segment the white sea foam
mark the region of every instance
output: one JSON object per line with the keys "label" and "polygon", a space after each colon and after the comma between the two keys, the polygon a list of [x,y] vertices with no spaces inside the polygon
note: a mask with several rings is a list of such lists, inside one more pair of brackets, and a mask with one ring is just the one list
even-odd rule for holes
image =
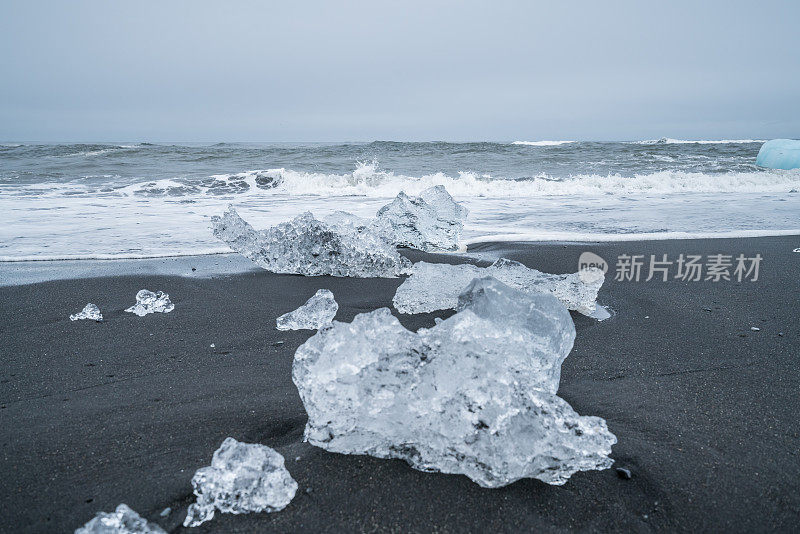
{"label": "white sea foam", "polygon": [[544,140],[540,141],[515,141],[511,144],[515,145],[538,146],[558,146],[566,144],[574,143],[577,141],[567,140],[552,141],[548,140]]}
{"label": "white sea foam", "polygon": [[[155,197],[199,199],[204,197],[223,198],[238,197],[242,199],[279,195],[327,197],[356,196],[374,198],[392,198],[401,192],[412,195],[441,184],[456,198],[536,198],[556,195],[579,196],[691,193],[783,193],[800,189],[800,175],[799,171],[763,170],[711,173],[668,170],[630,175],[614,174],[578,174],[559,178],[542,173],[526,178],[509,179],[485,173],[462,171],[454,175],[441,172],[412,176],[381,170],[376,161],[367,163],[358,163],[352,172],[338,174],[300,171],[280,168],[211,175],[207,179],[186,181],[176,178],[166,178],[120,186],[101,188],[95,184],[78,181],[26,184],[10,187],[5,192],[17,196],[57,197],[94,196]],[[670,156],[659,156],[658,161],[670,161]]]}
{"label": "white sea foam", "polygon": [[767,140],[747,139],[733,139],[711,140],[688,140],[668,138],[664,137],[659,139],[634,141],[633,144],[647,145],[672,144],[737,144],[762,143]]}
{"label": "white sea foam", "polygon": [[275,185],[267,191],[292,195],[340,196],[349,195],[386,198],[395,197],[401,190],[413,196],[430,187],[442,185],[455,197],[539,197],[545,195],[576,195],[698,193],[730,193],[737,192],[764,193],[787,192],[800,187],[800,173],[767,171],[733,172],[714,174],[678,171],[664,171],[630,176],[587,174],[576,175],[564,178],[555,178],[544,174],[526,179],[509,180],[471,172],[459,172],[458,176],[452,176],[441,172],[418,176],[408,176],[380,170],[375,162],[368,164],[360,164],[352,173],[336,174],[301,172],[285,169],[274,169],[214,177],[220,180],[240,180],[248,184],[251,192],[264,193],[256,184],[256,177],[270,177]]}

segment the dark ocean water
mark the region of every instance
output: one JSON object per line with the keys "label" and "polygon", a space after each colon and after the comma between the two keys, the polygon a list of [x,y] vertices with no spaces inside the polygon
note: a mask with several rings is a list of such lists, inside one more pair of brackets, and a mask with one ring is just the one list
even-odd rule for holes
{"label": "dark ocean water", "polygon": [[226,251],[209,233],[207,219],[231,203],[258,226],[270,225],[308,210],[320,216],[340,208],[367,217],[402,190],[412,194],[439,183],[472,210],[465,232],[466,240],[505,239],[620,239],[698,235],[737,235],[786,232],[800,228],[800,172],[764,170],[754,164],[761,142],[748,140],[692,142],[664,139],[633,142],[400,143],[396,142],[321,144],[8,144],[0,146],[0,242],[2,259],[80,257],[129,257]]}

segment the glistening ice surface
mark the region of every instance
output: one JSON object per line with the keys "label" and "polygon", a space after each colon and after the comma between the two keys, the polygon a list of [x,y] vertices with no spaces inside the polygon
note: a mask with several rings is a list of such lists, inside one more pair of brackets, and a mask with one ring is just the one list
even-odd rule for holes
{"label": "glistening ice surface", "polygon": [[320,289],[303,305],[299,308],[293,311],[278,317],[276,321],[276,326],[278,330],[288,330],[309,329],[316,330],[330,323],[334,318],[338,310],[338,305],[335,300],[333,293],[329,290],[325,289]]}
{"label": "glistening ice surface", "polygon": [[102,315],[98,306],[92,303],[87,303],[81,312],[74,314],[70,315],[70,321],[83,320],[93,320],[99,322],[103,320]]}
{"label": "glistening ice surface", "polygon": [[439,310],[456,308],[460,292],[475,278],[491,276],[510,286],[528,293],[539,292],[546,292],[555,296],[568,308],[590,316],[595,312],[597,294],[604,281],[603,271],[591,270],[597,276],[582,276],[578,273],[566,274],[550,274],[531,269],[518,262],[500,258],[490,266],[482,268],[469,264],[452,265],[421,262],[415,263],[411,271],[411,275],[397,288],[393,301],[395,308],[402,313],[423,313]]}
{"label": "glistening ice surface", "polygon": [[0,259],[109,258],[199,254],[229,250],[208,232],[209,220],[231,202],[254,227],[266,228],[311,210],[319,220],[340,209],[370,219],[402,190],[411,197],[440,184],[471,212],[462,232],[463,243],[490,240],[577,240],[663,238],[696,235],[748,235],[800,230],[800,193],[800,171],[766,170],[754,165],[761,142],[682,142],[672,139],[637,142],[560,142],[522,139],[526,142],[426,143],[383,142],[328,144],[26,144],[0,145]]}
{"label": "glistening ice surface", "polygon": [[148,522],[125,504],[120,504],[115,511],[110,513],[100,512],[91,520],[82,527],[76,530],[74,534],[166,534],[166,531],[157,525]]}
{"label": "glistening ice surface", "polygon": [[357,228],[348,224],[337,225],[318,220],[310,213],[304,213],[287,222],[281,223],[261,231],[256,230],[239,216],[232,206],[221,216],[211,217],[214,236],[228,244],[231,248],[263,268],[276,273],[302,274],[308,276],[328,275],[344,277],[395,277],[410,268],[410,262],[399,254],[394,247],[367,228]]}
{"label": "glistening ice surface", "polygon": [[403,459],[419,470],[463,474],[484,487],[499,487],[529,476],[551,484],[563,484],[575,471],[608,468],[612,462],[608,456],[616,439],[601,418],[579,415],[557,394],[561,364],[571,349],[576,334],[569,312],[555,297],[543,293],[525,294],[490,278],[475,280],[459,298],[459,313],[417,333],[405,329],[386,307],[356,316],[352,323],[335,322],[319,331],[296,350],[292,376],[309,417],[304,437],[312,444],[333,452]]}
{"label": "glistening ice surface", "polygon": [[456,202],[442,185],[423,190],[418,197],[410,197],[402,192],[389,204],[380,209],[377,214],[378,221],[386,226],[392,242],[398,246],[409,247],[424,251],[452,251],[460,249],[459,242],[464,223],[468,214],[468,209]]}
{"label": "glistening ice surface", "polygon": [[183,523],[184,527],[194,527],[212,519],[217,510],[223,513],[239,514],[257,512],[276,512],[286,507],[294,497],[297,490],[297,484],[284,466],[284,458],[277,452],[266,445],[242,443],[228,436],[214,454],[210,466],[198,469],[191,481],[198,501],[190,505],[187,516]]}
{"label": "glistening ice surface", "polygon": [[136,303],[124,311],[133,313],[141,317],[151,313],[167,313],[174,310],[174,305],[169,298],[169,295],[161,291],[153,292],[146,289],[141,289],[136,296]]}

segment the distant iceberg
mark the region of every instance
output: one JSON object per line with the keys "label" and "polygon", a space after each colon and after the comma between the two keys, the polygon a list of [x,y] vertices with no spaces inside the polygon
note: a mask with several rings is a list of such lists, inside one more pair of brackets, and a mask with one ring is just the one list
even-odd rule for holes
{"label": "distant iceberg", "polygon": [[787,170],[800,168],[800,140],[782,139],[775,139],[766,142],[760,149],[756,160],[756,164],[762,167]]}

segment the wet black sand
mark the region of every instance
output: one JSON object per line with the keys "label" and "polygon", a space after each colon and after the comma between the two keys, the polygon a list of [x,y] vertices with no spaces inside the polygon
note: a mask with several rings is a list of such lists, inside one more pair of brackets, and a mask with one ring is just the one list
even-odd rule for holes
{"label": "wet black sand", "polygon": [[[0,288],[0,503],[0,530],[7,532],[69,532],[87,522],[99,510],[112,511],[121,501],[168,530],[178,531],[192,497],[190,480],[195,469],[207,464],[225,436],[269,445],[281,452],[300,489],[294,501],[281,513],[235,516],[219,514],[194,532],[464,532],[580,530],[791,531],[800,523],[800,260],[798,236],[769,238],[588,244],[484,244],[471,249],[489,256],[501,254],[549,272],[574,272],[580,252],[591,249],[613,263],[618,254],[762,254],[763,258],[758,282],[615,282],[610,274],[599,299],[615,309],[615,316],[601,323],[574,314],[578,334],[574,350],[564,364],[560,393],[579,413],[603,416],[619,440],[612,453],[618,465],[632,470],[631,480],[620,479],[613,470],[578,473],[562,488],[527,479],[498,490],[483,489],[461,476],[421,473],[402,462],[333,454],[301,443],[305,414],[290,376],[292,354],[311,332],[278,332],[274,318],[299,306],[321,286],[332,290],[341,306],[337,319],[349,321],[355,314],[388,305],[400,280],[308,278],[255,271],[212,278],[136,274],[131,276],[75,279]],[[138,317],[123,312],[141,288],[168,291],[177,308],[171,313]],[[90,301],[100,305],[106,320],[103,324],[67,319]],[[409,329],[432,325],[435,314],[400,317]],[[174,511],[164,519],[158,515],[167,506]],[[193,258],[185,258],[189,275]]]}

